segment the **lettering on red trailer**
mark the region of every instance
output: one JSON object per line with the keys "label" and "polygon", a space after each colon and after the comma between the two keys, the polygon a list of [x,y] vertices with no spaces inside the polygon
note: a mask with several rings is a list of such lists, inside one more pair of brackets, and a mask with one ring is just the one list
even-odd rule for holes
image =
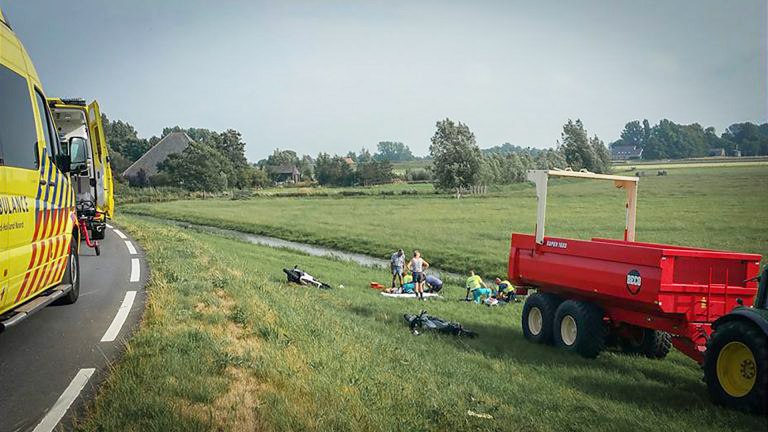
{"label": "lettering on red trailer", "polygon": [[626,281],[626,286],[629,293],[633,295],[637,295],[640,291],[642,283],[642,278],[638,270],[632,270],[627,274]]}
{"label": "lettering on red trailer", "polygon": [[547,240],[545,244],[547,245],[545,246],[551,247],[565,249],[567,248],[567,242],[560,241],[556,240]]}

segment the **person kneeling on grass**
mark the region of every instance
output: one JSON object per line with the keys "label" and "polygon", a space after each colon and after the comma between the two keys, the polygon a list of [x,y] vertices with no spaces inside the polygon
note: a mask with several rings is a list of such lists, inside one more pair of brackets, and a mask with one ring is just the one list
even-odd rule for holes
{"label": "person kneeling on grass", "polygon": [[404,272],[403,280],[403,284],[412,283],[413,281],[413,276],[409,273],[407,269]]}
{"label": "person kneeling on grass", "polygon": [[472,290],[473,300],[476,304],[482,304],[486,299],[491,298],[491,289],[487,288],[477,288]]}
{"label": "person kneeling on grass", "polygon": [[429,288],[429,292],[433,293],[437,293],[441,290],[443,286],[443,282],[438,278],[430,274],[431,275],[427,275],[425,280],[426,284]]}
{"label": "person kneeling on grass", "polygon": [[400,293],[405,294],[412,294],[414,293],[415,285],[417,285],[413,282],[409,282],[402,285],[400,292]]}
{"label": "person kneeling on grass", "polygon": [[506,280],[502,280],[498,277],[495,279],[496,293],[495,297],[501,301],[511,302],[516,301],[516,295],[514,287],[510,282]]}
{"label": "person kneeling on grass", "polygon": [[473,299],[477,302],[481,295],[482,296],[491,297],[491,291],[480,276],[475,274],[474,270],[470,270],[469,275],[466,281],[466,288],[467,290],[465,298],[466,301],[469,301],[470,291],[473,295]]}

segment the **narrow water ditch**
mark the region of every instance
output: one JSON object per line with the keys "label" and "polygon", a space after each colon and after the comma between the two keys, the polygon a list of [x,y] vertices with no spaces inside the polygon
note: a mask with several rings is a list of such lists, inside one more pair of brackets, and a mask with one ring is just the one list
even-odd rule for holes
{"label": "narrow water ditch", "polygon": [[[206,225],[194,224],[186,222],[149,216],[137,215],[137,217],[207,233],[234,238],[254,244],[303,252],[312,256],[317,256],[353,262],[365,266],[385,269],[389,270],[389,260],[362,254],[348,252],[324,247],[272,237],[248,233]],[[449,279],[453,280],[464,279],[461,275],[440,270],[431,266],[428,272],[444,280]]]}

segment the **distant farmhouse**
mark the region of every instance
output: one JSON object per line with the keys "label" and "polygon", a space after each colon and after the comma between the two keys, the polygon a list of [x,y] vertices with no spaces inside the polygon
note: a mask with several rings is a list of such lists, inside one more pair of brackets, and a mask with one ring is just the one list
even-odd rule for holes
{"label": "distant farmhouse", "polygon": [[611,156],[612,160],[617,161],[634,160],[638,160],[642,159],[643,149],[635,146],[628,146],[626,145],[622,146],[618,145],[611,148]]}
{"label": "distant farmhouse", "polygon": [[123,172],[122,176],[132,182],[137,181],[141,183],[158,174],[158,169],[157,165],[166,160],[172,154],[181,153],[188,147],[192,140],[185,132],[173,132],[164,137],[159,141],[143,155]]}
{"label": "distant farmhouse", "polygon": [[301,179],[301,175],[300,171],[296,165],[283,165],[279,166],[266,166],[267,171],[273,179],[277,182],[298,183]]}

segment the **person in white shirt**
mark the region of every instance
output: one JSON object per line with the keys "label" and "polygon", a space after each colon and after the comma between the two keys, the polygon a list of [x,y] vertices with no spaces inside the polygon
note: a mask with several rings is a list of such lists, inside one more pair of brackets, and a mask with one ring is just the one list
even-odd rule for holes
{"label": "person in white shirt", "polygon": [[415,291],[418,299],[425,300],[423,293],[423,287],[425,280],[425,275],[424,273],[429,266],[428,262],[422,258],[419,250],[414,250],[413,257],[408,263],[408,267],[413,275],[413,280],[415,284]]}

